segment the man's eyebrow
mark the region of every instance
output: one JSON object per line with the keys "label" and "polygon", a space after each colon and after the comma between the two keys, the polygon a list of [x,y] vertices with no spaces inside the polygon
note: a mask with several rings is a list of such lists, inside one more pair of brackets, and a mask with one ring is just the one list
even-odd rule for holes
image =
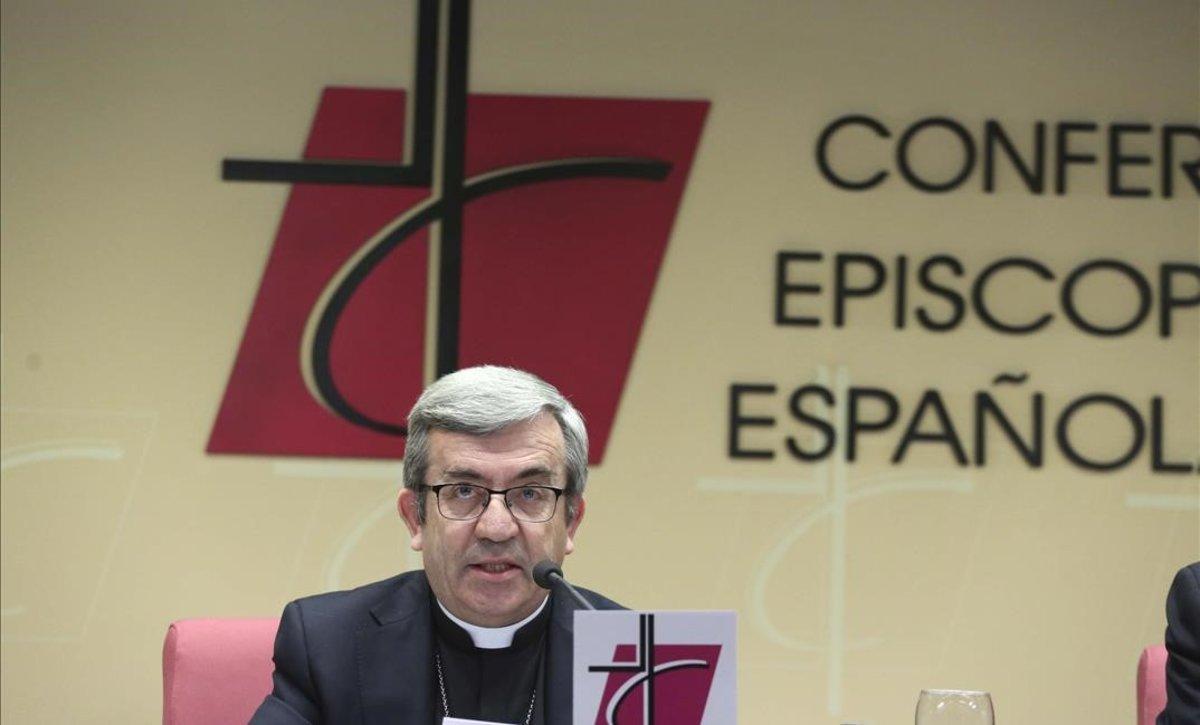
{"label": "man's eyebrow", "polygon": [[[443,471],[441,478],[446,479],[450,478],[473,481],[484,481],[485,477],[474,469],[467,467],[452,467]],[[552,468],[542,465],[536,465],[524,469],[515,476],[516,480],[531,478],[546,477],[554,478],[555,473]]]}
{"label": "man's eyebrow", "polygon": [[538,477],[553,477],[555,473],[550,467],[538,465],[530,467],[523,470],[515,477],[519,479]]}
{"label": "man's eyebrow", "polygon": [[442,478],[454,478],[476,480],[482,480],[483,476],[473,469],[460,467],[455,467],[444,470],[442,474]]}

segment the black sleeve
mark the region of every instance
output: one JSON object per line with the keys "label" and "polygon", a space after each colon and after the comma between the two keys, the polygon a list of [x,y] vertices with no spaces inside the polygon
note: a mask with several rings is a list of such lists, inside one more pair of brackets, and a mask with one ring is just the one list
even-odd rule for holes
{"label": "black sleeve", "polygon": [[1165,635],[1165,642],[1168,653],[1166,669],[1167,706],[1157,721],[1158,725],[1200,725],[1200,561],[1182,569],[1177,573],[1167,598],[1166,611],[1168,624]]}
{"label": "black sleeve", "polygon": [[298,602],[291,602],[284,608],[274,646],[274,657],[273,689],[250,720],[251,725],[318,725],[321,721],[317,692],[311,677],[302,609]]}

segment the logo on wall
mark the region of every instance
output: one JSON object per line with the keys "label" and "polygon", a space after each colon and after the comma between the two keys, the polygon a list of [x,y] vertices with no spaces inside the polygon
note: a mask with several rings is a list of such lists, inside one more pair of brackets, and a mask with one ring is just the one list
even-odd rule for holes
{"label": "logo on wall", "polygon": [[208,452],[389,458],[403,454],[404,415],[428,380],[466,366],[489,363],[521,367],[552,381],[580,408],[590,424],[593,463],[601,461],[709,104],[695,101],[467,94],[470,6],[468,0],[419,0],[417,11],[417,55],[413,90],[326,87],[317,108],[302,161],[224,160],[224,180],[293,183],[208,445]]}

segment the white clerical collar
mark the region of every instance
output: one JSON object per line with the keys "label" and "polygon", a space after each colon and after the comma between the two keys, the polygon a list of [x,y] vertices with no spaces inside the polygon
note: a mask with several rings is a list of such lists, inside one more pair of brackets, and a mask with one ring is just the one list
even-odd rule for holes
{"label": "white clerical collar", "polygon": [[455,616],[437,599],[437,603],[445,615],[454,623],[465,630],[470,636],[475,646],[481,649],[498,649],[510,647],[515,634],[520,628],[534,619],[545,607],[550,597],[546,596],[535,611],[517,623],[501,627],[491,628],[474,625]]}

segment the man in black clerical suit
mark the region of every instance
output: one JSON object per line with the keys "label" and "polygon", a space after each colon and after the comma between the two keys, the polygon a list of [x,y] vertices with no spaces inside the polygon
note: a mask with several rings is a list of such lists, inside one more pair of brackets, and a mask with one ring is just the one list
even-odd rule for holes
{"label": "man in black clerical suit", "polygon": [[1179,569],[1168,595],[1166,609],[1168,626],[1165,635],[1168,658],[1166,668],[1167,706],[1157,719],[1157,725],[1200,725],[1200,561]]}
{"label": "man in black clerical suit", "polygon": [[[585,512],[583,493],[587,476],[587,436],[580,413],[552,386],[527,372],[491,366],[465,369],[445,376],[425,390],[409,415],[404,480],[397,507],[411,535],[411,546],[423,554],[424,568],[349,591],[319,595],[291,602],[284,610],[275,644],[273,690],[250,721],[257,724],[307,723],[440,724],[445,717],[512,723],[568,724],[571,719],[574,600],[541,589],[532,581],[531,568],[544,558],[560,563],[573,550],[575,534]],[[620,606],[597,594],[581,590],[599,610]]]}

